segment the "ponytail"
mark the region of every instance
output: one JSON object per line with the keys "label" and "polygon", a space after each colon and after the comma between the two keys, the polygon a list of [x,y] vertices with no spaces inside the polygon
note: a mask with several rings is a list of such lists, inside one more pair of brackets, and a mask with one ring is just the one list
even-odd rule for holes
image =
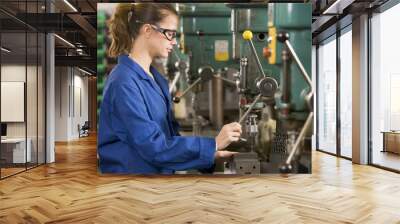
{"label": "ponytail", "polygon": [[[139,35],[139,31],[143,24],[144,23],[157,24],[165,17],[172,13],[172,14],[177,16],[178,14],[174,8],[171,4],[151,3],[137,3],[133,4],[129,3],[120,3],[117,7],[115,12],[111,19],[108,23],[110,36],[111,40],[111,45],[108,51],[110,57],[116,57],[122,54],[129,54],[134,40]],[[136,22],[140,20],[140,23]]]}
{"label": "ponytail", "polygon": [[129,15],[131,15],[132,8],[132,4],[126,3],[118,4],[118,5],[114,14],[111,19],[108,23],[109,27],[110,37],[112,41],[109,50],[109,57],[116,57],[122,54],[128,54],[132,46],[132,39],[130,34],[129,23]]}

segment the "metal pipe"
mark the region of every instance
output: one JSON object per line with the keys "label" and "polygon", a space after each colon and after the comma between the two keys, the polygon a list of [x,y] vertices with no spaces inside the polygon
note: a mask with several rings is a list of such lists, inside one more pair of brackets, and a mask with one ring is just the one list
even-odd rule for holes
{"label": "metal pipe", "polygon": [[290,103],[290,71],[289,54],[287,50],[288,49],[283,49],[282,52],[282,102],[287,104]]}
{"label": "metal pipe", "polygon": [[261,63],[257,54],[253,43],[251,39],[248,40],[248,41],[251,49],[256,60],[259,71],[263,76],[263,77],[267,77],[266,76],[262,67]]}
{"label": "metal pipe", "polygon": [[39,30],[34,27],[28,24],[24,21],[20,19],[8,11],[2,8],[0,8],[0,11],[6,15],[12,18],[12,19],[17,21],[21,23],[30,28],[30,29],[39,32],[37,31]]}
{"label": "metal pipe", "polygon": [[210,111],[210,119],[213,124],[215,128],[219,129],[223,126],[224,108],[224,101],[223,103],[224,95],[223,80],[218,78],[221,77],[221,72],[222,71],[218,70],[216,75],[214,75],[212,81],[211,80],[210,97],[210,102],[211,106]]}
{"label": "metal pipe", "polygon": [[238,122],[238,123],[242,123],[247,116],[259,100],[261,98],[261,94],[259,94],[254,100],[253,102],[248,109],[240,118]]}

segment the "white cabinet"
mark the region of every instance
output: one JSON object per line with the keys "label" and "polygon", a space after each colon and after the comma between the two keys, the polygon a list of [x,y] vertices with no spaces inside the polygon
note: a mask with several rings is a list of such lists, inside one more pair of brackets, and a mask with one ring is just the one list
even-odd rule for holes
{"label": "white cabinet", "polygon": [[[5,147],[10,150],[12,150],[12,163],[20,163],[31,162],[31,156],[32,158],[31,150],[32,142],[30,138],[29,137],[25,143],[25,138],[6,138],[8,139],[3,139],[1,140],[2,148]],[[27,141],[27,147],[25,152],[25,145]]]}

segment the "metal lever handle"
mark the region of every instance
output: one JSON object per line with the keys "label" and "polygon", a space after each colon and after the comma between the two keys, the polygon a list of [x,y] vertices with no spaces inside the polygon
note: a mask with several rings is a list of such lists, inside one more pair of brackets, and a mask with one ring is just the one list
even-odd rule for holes
{"label": "metal lever handle", "polygon": [[220,79],[225,82],[229,84],[234,85],[236,86],[236,82],[227,78],[225,78],[219,75],[214,75],[214,77]]}
{"label": "metal lever handle", "polygon": [[297,138],[289,155],[285,162],[285,164],[280,168],[280,172],[283,173],[290,173],[292,169],[291,163],[293,158],[299,147],[300,141],[303,139],[306,132],[308,128],[312,123],[314,113],[312,112],[311,111],[298,137]]}
{"label": "metal lever handle", "polygon": [[169,88],[169,93],[171,94],[173,89],[175,86],[177,82],[178,81],[181,74],[181,72],[178,72],[176,76],[174,78]]}
{"label": "metal lever handle", "polygon": [[261,94],[259,94],[254,100],[253,102],[248,109],[242,116],[239,120],[238,123],[242,123],[246,117],[247,117],[250,112],[254,107],[261,97]]}
{"label": "metal lever handle", "polygon": [[297,65],[301,71],[301,74],[302,72],[304,78],[307,82],[309,86],[311,91],[309,92],[313,92],[312,86],[312,82],[308,74],[303,65],[299,59],[290,42],[288,41],[290,40],[287,40],[284,42],[293,57],[294,58]]}
{"label": "metal lever handle", "polygon": [[247,30],[243,32],[243,38],[248,41],[249,44],[254,56],[256,59],[257,64],[259,71],[263,76],[263,77],[267,77],[266,76],[262,67],[261,63],[257,54],[253,43],[252,40],[253,35],[251,31],[249,30]]}
{"label": "metal lever handle", "polygon": [[188,92],[202,80],[201,76],[200,78],[196,79],[191,85],[182,92],[183,93],[179,95],[181,96],[177,96],[173,97],[173,102],[178,103],[180,102],[180,98],[187,94],[187,92]]}
{"label": "metal lever handle", "polygon": [[299,68],[303,77],[306,81],[310,88],[310,94],[312,93],[313,95],[314,91],[312,86],[312,82],[310,78],[310,77],[305,69],[298,56],[294,50],[289,40],[289,36],[288,33],[284,32],[280,32],[277,37],[277,38],[279,41],[284,43],[288,49],[290,53],[294,59],[296,63],[296,64]]}

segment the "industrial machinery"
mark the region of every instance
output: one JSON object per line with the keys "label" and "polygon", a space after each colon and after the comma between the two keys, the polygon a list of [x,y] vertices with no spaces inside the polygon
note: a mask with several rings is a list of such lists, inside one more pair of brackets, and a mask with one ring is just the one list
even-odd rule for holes
{"label": "industrial machinery", "polygon": [[[236,155],[224,165],[226,173],[249,174],[282,172],[307,173],[311,172],[310,136],[307,132],[312,122],[312,99],[313,93],[309,74],[310,68],[311,43],[310,18],[311,7],[306,4],[295,4],[291,3],[283,4],[272,3],[267,5],[229,4],[232,9],[232,32],[234,56],[240,58],[240,74],[237,78],[238,88],[240,95],[240,121],[245,127],[244,137],[248,139],[242,153]],[[261,61],[260,54],[265,57]],[[272,118],[276,122],[271,122]]]}
{"label": "industrial machinery", "polygon": [[201,4],[177,4],[180,17],[180,25],[178,35],[179,41],[179,48],[171,57],[168,65],[172,89],[176,88],[176,92],[172,92],[174,102],[179,105],[174,107],[182,109],[181,103],[182,99],[186,102],[191,112],[190,121],[194,135],[211,135],[215,134],[206,130],[200,131],[207,123],[203,121],[205,116],[213,129],[218,129],[222,127],[227,117],[231,116],[231,120],[235,119],[228,111],[237,111],[236,100],[238,97],[235,88],[235,83],[233,80],[233,75],[238,72],[238,64],[230,56],[231,41],[230,22],[230,9],[223,4],[209,3]]}
{"label": "industrial machinery", "polygon": [[[239,151],[231,160],[216,168],[215,172],[238,174],[283,173],[311,173],[311,154],[310,131],[313,115],[312,109],[313,91],[310,79],[311,61],[311,5],[294,3],[244,4],[208,4],[179,4],[180,21],[180,55],[176,54],[169,64],[173,66],[173,70],[171,93],[174,86],[181,86],[181,91],[173,94],[174,102],[178,103],[190,92],[193,111],[193,134],[198,135],[203,134],[198,116],[200,114],[205,115],[203,108],[208,109],[208,118],[216,132],[226,123],[236,121],[242,124],[243,134],[240,142],[231,145],[228,150]],[[233,107],[236,113],[229,111]],[[182,77],[186,78],[182,83]]]}

